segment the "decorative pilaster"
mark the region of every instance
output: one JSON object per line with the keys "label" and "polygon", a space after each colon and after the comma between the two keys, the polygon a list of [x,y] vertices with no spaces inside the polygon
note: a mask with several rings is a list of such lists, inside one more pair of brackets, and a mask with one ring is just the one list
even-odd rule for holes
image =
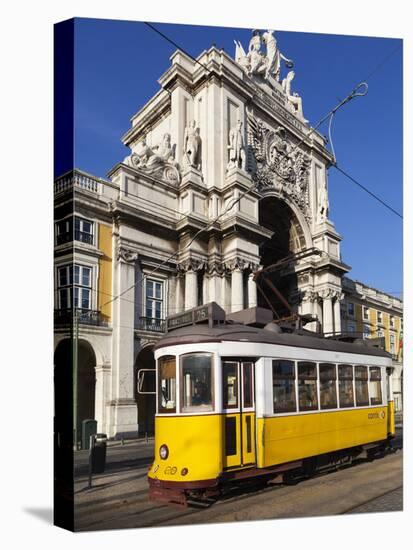
{"label": "decorative pilaster", "polygon": [[114,292],[115,296],[122,294],[122,299],[116,299],[113,304],[113,347],[112,362],[113,370],[111,391],[109,433],[109,437],[137,436],[138,431],[137,420],[137,410],[133,392],[134,384],[134,375],[133,371],[134,359],[134,333],[133,328],[134,322],[135,286],[135,263],[138,258],[138,253],[123,246],[119,246],[117,252],[117,261],[114,271]]}
{"label": "decorative pilaster", "polygon": [[107,429],[106,422],[107,424],[106,411],[106,404],[109,398],[108,393],[110,381],[111,364],[106,362],[101,365],[97,365],[95,368],[96,383],[95,390],[95,417],[97,420],[97,431],[101,433],[107,433]]}
{"label": "decorative pilaster", "polygon": [[244,300],[243,275],[244,269],[248,266],[248,262],[241,258],[236,258],[231,260],[226,264],[231,272],[231,312],[238,311],[243,309]]}
{"label": "decorative pilaster", "polygon": [[334,332],[337,334],[341,333],[341,318],[340,301],[343,299],[344,295],[341,291],[337,291],[334,295],[334,306],[333,304],[334,312]]}
{"label": "decorative pilaster", "polygon": [[198,305],[198,279],[197,272],[205,268],[205,261],[192,258],[189,258],[181,263],[179,266],[180,271],[184,272],[185,276],[185,295],[184,300],[185,310],[193,308]]}
{"label": "decorative pilaster", "polygon": [[333,306],[332,302],[333,298],[333,292],[331,289],[327,289],[320,292],[320,296],[322,297],[323,303],[323,333],[327,333],[330,334],[334,332],[333,317]]}

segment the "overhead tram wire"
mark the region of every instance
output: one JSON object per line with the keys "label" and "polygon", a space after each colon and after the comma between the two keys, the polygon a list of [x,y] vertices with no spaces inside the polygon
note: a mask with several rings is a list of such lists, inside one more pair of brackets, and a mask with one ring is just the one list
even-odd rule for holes
{"label": "overhead tram wire", "polygon": [[[144,275],[130,287],[125,290],[101,306],[102,307],[108,305],[121,297],[142,282],[148,277],[150,277],[164,265],[180,253],[186,250],[193,242],[199,234],[206,230],[219,220],[224,215],[230,210],[248,194],[257,188],[257,184],[255,184],[243,193],[234,201],[220,214],[205,227],[200,229],[183,249],[175,252],[161,263],[149,273]],[[290,154],[319,128],[323,122],[327,120],[339,110],[344,105],[355,97],[366,94],[358,93],[359,88],[364,84],[367,86],[367,84],[362,82],[356,86],[344,100],[343,100],[324,117],[300,140],[290,152]],[[209,72],[212,73],[208,68],[179,45],[151,24],[147,22],[143,22],[155,32],[184,53]],[[389,55],[371,74],[377,71],[390,57]],[[285,152],[282,157],[286,156]]]}
{"label": "overhead tram wire", "polygon": [[148,26],[151,29],[158,34],[175,47],[181,51],[186,55],[192,59],[201,66],[209,73],[211,73],[211,71],[202,63],[183,48],[163,33],[150,23],[148,22],[144,22],[144,24]]}
{"label": "overhead tram wire", "polygon": [[403,219],[403,216],[397,211],[389,205],[378,196],[371,191],[342,169],[335,163],[333,167],[362,189],[375,199],[392,212],[396,215],[402,219]]}
{"label": "overhead tram wire", "polygon": [[[329,139],[334,159],[333,167],[340,172],[351,181],[358,186],[392,212],[402,219],[404,219],[402,215],[377,195],[364,186],[348,173],[338,166],[335,153],[333,144],[331,131],[333,118],[334,118],[335,112],[330,115],[330,117],[328,130],[329,134]],[[367,81],[372,79],[372,78],[393,56],[398,51],[402,48],[402,43],[393,50],[379,63],[376,66],[367,76],[364,80],[363,83],[368,87]]]}
{"label": "overhead tram wire", "polygon": [[[207,230],[211,227],[247,195],[258,188],[258,181],[248,189],[232,202],[228,204],[224,211],[217,216],[203,228],[199,229],[192,238],[185,246],[182,250],[177,250],[162,262],[148,274],[145,274],[132,285],[110,300],[104,303],[101,307],[108,305],[121,297],[149,277],[156,273],[160,268],[179,254],[187,250],[197,237],[203,232]],[[353,98],[364,94],[357,93],[357,91],[361,85],[361,83],[350,92],[350,94],[335,107],[325,116],[302,138],[297,143],[288,154],[290,154],[296,150],[302,143],[308,139],[310,135],[316,131],[329,117]],[[281,159],[287,156],[287,153],[283,153]]]}

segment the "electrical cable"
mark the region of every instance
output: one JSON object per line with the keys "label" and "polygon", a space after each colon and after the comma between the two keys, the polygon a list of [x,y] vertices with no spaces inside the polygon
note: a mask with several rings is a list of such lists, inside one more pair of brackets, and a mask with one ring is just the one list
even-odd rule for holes
{"label": "electrical cable", "polygon": [[[101,305],[102,308],[118,299],[142,282],[146,278],[151,276],[175,256],[186,250],[202,232],[212,227],[215,223],[238,203],[243,198],[258,187],[256,183],[245,191],[236,199],[227,205],[227,208],[206,226],[198,231],[186,245],[183,250],[178,250],[171,255],[161,263],[148,274],[145,274],[131,286],[115,296],[110,300]],[[289,153],[290,154],[313,133],[328,119],[330,119],[329,127],[331,131],[332,118],[339,109],[348,102],[355,97],[367,94],[367,83],[363,82],[355,87],[349,95],[343,100],[324,117],[301,139]],[[146,25],[166,40],[184,53],[205,69],[211,74],[210,70],[176,43],[151,24],[145,21]],[[400,214],[390,207],[383,201],[338,167],[335,160],[334,148],[333,153],[334,162],[333,166],[345,175],[395,213],[401,217]],[[358,92],[362,85],[366,87],[364,93]],[[379,66],[375,68],[372,74],[388,60],[387,58]],[[395,53],[396,49],[391,55]]]}

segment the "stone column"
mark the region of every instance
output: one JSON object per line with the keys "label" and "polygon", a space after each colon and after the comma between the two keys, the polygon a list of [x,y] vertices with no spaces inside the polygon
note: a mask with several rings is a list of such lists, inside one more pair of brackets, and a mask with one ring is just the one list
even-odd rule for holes
{"label": "stone column", "polygon": [[240,268],[236,267],[231,274],[231,312],[238,311],[243,309],[243,272]]}
{"label": "stone column", "polygon": [[334,329],[333,324],[333,314],[332,295],[330,290],[326,290],[321,295],[323,299],[323,333],[332,333]]}
{"label": "stone column", "polygon": [[175,288],[175,297],[174,304],[171,300],[171,308],[173,304],[174,309],[169,314],[181,313],[184,309],[184,277],[182,273],[178,272],[177,276],[175,277],[176,281]]}
{"label": "stone column", "polygon": [[197,306],[197,273],[190,268],[185,272],[185,310],[193,308]]}
{"label": "stone column", "polygon": [[337,292],[335,296],[334,306],[334,330],[336,334],[341,332],[341,313],[340,306],[341,292]]}
{"label": "stone column", "polygon": [[229,268],[231,271],[231,312],[238,311],[243,309],[244,296],[243,287],[243,271],[245,266],[245,262],[241,259],[238,258],[230,262]]}
{"label": "stone column", "polygon": [[124,292],[121,299],[115,300],[113,304],[113,339],[111,399],[110,431],[109,436],[120,438],[125,436],[134,437],[138,435],[136,402],[134,398],[134,371],[134,320],[135,298],[135,264],[138,254],[121,246],[118,250],[116,263],[114,271],[114,294],[118,295]]}
{"label": "stone column", "polygon": [[257,288],[256,284],[253,280],[253,273],[250,273],[248,277],[248,306],[249,308],[258,306],[257,305]]}
{"label": "stone column", "polygon": [[220,305],[222,302],[221,298],[222,292],[222,285],[223,267],[219,262],[215,262],[208,266],[208,275],[207,279],[208,283],[208,301],[214,301]]}
{"label": "stone column", "polygon": [[108,389],[110,377],[111,365],[105,362],[104,364],[95,366],[96,383],[95,390],[95,417],[97,421],[97,431],[101,433],[107,433],[106,405],[108,400]]}

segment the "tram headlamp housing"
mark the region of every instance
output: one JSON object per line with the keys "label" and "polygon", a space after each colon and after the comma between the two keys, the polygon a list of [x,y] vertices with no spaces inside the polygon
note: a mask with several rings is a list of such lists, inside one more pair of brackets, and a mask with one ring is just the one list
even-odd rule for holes
{"label": "tram headlamp housing", "polygon": [[159,455],[162,460],[166,460],[168,458],[169,454],[169,450],[167,446],[167,445],[164,444],[160,446],[159,451]]}

